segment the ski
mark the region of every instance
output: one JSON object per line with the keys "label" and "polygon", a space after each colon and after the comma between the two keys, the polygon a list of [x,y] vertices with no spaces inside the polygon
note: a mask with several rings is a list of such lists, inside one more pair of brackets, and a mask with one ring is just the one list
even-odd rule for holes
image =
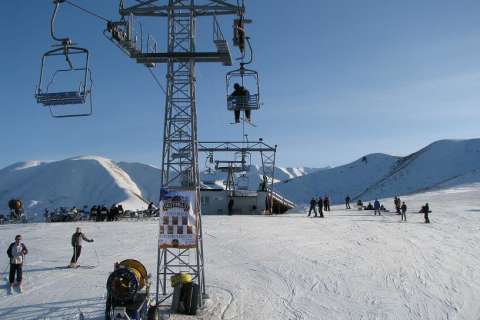
{"label": "ski", "polygon": [[96,268],[96,266],[90,265],[84,265],[72,267],[68,265],[66,266],[58,266],[54,268],[59,269],[92,269]]}

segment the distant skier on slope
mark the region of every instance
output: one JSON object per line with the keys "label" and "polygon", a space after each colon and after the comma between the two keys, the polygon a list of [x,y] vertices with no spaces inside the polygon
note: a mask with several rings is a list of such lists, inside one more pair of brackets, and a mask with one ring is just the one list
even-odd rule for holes
{"label": "distant skier on slope", "polygon": [[325,201],[321,198],[323,197],[319,197],[317,202],[318,206],[318,207],[320,218],[324,218],[323,211],[323,201]]}
{"label": "distant skier on slope", "polygon": [[373,207],[374,211],[374,215],[377,215],[378,212],[378,215],[381,215],[380,207],[381,207],[380,203],[377,198],[374,202],[374,206]]}
{"label": "distant skier on slope", "polygon": [[424,215],[425,223],[430,223],[429,217],[430,207],[429,209],[429,205],[427,202],[424,207]]}
{"label": "distant skier on slope", "polygon": [[349,195],[347,195],[345,199],[345,203],[346,209],[351,209],[350,204],[351,199]]}
{"label": "distant skier on slope", "polygon": [[21,242],[22,238],[21,235],[15,235],[15,242],[11,243],[8,248],[7,253],[10,260],[9,285],[9,292],[12,293],[15,277],[15,273],[16,275],[17,285],[19,292],[22,292],[22,268],[24,260],[24,255],[28,254],[28,250],[26,246]]}
{"label": "distant skier on slope", "polygon": [[406,219],[406,215],[407,207],[405,203],[406,202],[403,202],[401,208],[401,220],[403,221],[407,221]]}
{"label": "distant skier on slope", "polygon": [[328,196],[325,196],[324,199],[324,210],[326,211],[330,211],[330,201]]}
{"label": "distant skier on slope", "polygon": [[81,228],[77,227],[75,232],[72,236],[71,240],[71,244],[73,248],[73,254],[69,267],[72,268],[78,267],[77,261],[80,256],[82,247],[82,240],[84,240],[88,242],[94,242],[94,240],[93,239],[89,239],[81,232]]}
{"label": "distant skier on slope", "polygon": [[313,209],[314,212],[315,214],[315,217],[317,217],[316,205],[317,203],[315,199],[313,197],[310,201],[310,207],[308,215],[309,218]]}
{"label": "distant skier on slope", "polygon": [[399,197],[395,196],[394,200],[394,204],[396,212],[396,213],[400,215],[401,213],[401,201]]}

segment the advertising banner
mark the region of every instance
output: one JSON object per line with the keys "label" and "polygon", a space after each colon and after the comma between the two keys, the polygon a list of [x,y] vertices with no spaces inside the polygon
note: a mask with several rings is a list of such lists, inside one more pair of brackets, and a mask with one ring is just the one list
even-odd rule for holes
{"label": "advertising banner", "polygon": [[170,191],[162,190],[160,199],[159,244],[160,248],[189,248],[196,247],[197,243],[197,218],[195,211],[195,191]]}

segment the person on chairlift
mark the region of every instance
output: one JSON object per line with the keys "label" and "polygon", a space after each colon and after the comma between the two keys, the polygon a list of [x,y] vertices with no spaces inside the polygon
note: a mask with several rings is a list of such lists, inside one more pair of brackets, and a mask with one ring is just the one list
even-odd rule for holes
{"label": "person on chairlift", "polygon": [[230,93],[229,99],[234,105],[235,124],[240,122],[240,111],[243,109],[245,113],[245,117],[249,122],[250,120],[250,116],[251,112],[248,108],[247,110],[248,105],[248,101],[249,91],[244,88],[244,87],[237,83],[235,83],[234,86],[234,90],[231,95]]}

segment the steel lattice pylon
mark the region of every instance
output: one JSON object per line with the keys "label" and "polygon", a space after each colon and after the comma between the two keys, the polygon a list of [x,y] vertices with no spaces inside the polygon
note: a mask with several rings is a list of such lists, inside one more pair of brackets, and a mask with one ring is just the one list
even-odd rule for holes
{"label": "steel lattice pylon", "polygon": [[[219,62],[225,65],[231,65],[231,58],[227,43],[220,30],[216,17],[220,15],[234,15],[243,14],[245,8],[220,0],[199,1],[191,0],[145,0],[127,8],[120,8],[121,16],[143,16],[166,17],[168,21],[168,51],[160,53],[156,52],[143,52],[141,45],[139,50],[134,39],[113,39],[130,57],[147,66],[152,66],[156,63],[167,63],[167,79],[164,124],[164,132],[161,186],[162,190],[195,191],[195,211],[198,215],[198,241],[196,246],[191,249],[158,248],[157,281],[157,306],[168,304],[167,300],[171,297],[170,287],[166,285],[170,276],[181,271],[190,273],[201,289],[200,306],[206,293],[205,286],[202,224],[200,209],[200,188],[198,160],[197,122],[195,92],[195,63],[200,62]],[[213,16],[213,41],[217,49],[213,52],[197,52],[195,47],[196,25],[196,18],[202,16]]]}

